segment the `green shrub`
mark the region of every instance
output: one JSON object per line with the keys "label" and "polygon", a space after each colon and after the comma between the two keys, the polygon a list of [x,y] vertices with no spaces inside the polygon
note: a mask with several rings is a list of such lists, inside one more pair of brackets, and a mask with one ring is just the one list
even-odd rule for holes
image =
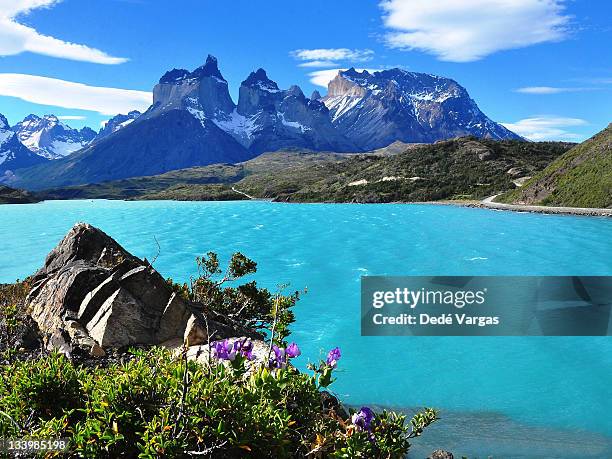
{"label": "green shrub", "polygon": [[[25,299],[29,291],[30,287],[29,283],[25,281],[21,283],[19,280],[12,284],[0,285],[0,321],[6,329],[5,333],[9,333],[13,331],[17,328],[24,313],[24,308]],[[3,330],[0,328],[0,335]]]}
{"label": "green shrub", "polygon": [[267,289],[258,287],[256,282],[252,281],[235,286],[236,282],[246,276],[256,273],[258,264],[239,252],[233,254],[226,269],[222,271],[217,253],[209,252],[204,256],[196,258],[197,276],[191,278],[189,283],[179,284],[167,278],[168,284],[177,294],[199,306],[202,313],[232,325],[239,325],[257,331],[273,329],[273,337],[279,345],[285,344],[285,338],[289,336],[289,325],[294,322],[294,315],[291,309],[299,299],[299,291],[289,295],[280,294],[286,286],[279,286],[279,291],[274,295]]}
{"label": "green shrub", "polygon": [[174,357],[166,350],[155,348],[136,352],[129,362],[104,368],[81,368],[57,354],[0,368],[0,437],[68,438],[70,442],[68,455],[86,457],[187,457],[189,452],[209,452],[212,457],[226,458],[247,457],[300,457],[308,453],[315,457],[402,457],[409,449],[409,437],[419,435],[424,427],[436,420],[436,412],[428,410],[414,418],[410,433],[403,416],[393,413],[383,412],[375,416],[369,429],[361,429],[352,422],[324,409],[317,378],[299,372],[290,366],[278,369],[261,368],[247,375],[218,363],[208,366]]}

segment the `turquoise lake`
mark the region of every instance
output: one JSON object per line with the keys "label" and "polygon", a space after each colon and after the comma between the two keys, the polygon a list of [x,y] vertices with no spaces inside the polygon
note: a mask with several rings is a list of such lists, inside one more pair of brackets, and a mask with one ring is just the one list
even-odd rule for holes
{"label": "turquoise lake", "polygon": [[612,219],[515,213],[437,205],[372,205],[286,204],[263,202],[190,202],[54,201],[30,205],[0,205],[0,282],[11,282],[32,273],[43,264],[44,258],[75,222],[85,221],[101,228],[137,256],[153,259],[157,252],[156,238],[162,249],[154,265],[164,276],[183,281],[195,272],[194,257],[214,250],[225,260],[236,250],[258,261],[257,281],[272,290],[280,283],[290,283],[290,290],[309,289],[296,308],[297,319],[292,337],[303,350],[296,364],[303,368],[336,344],[344,351],[333,391],[350,405],[372,404],[405,408],[428,406],[440,408],[443,419],[415,443],[414,458],[432,446],[454,448],[454,453],[500,457],[526,457],[545,450],[548,457],[612,457],[612,337],[360,337],[360,275],[612,275]]}

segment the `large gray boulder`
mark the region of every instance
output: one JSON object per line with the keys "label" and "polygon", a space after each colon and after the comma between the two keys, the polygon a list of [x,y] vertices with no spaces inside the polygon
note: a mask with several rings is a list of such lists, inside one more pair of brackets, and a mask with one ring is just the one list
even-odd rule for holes
{"label": "large gray boulder", "polygon": [[[84,348],[92,354],[101,354],[101,349],[110,347],[117,348],[133,345],[154,345],[184,338],[191,317],[190,330],[205,330],[205,320],[195,306],[174,292],[160,274],[145,260],[141,260],[131,254],[104,232],[86,223],[77,223],[48,255],[45,264],[32,278],[33,286],[28,298],[31,315],[41,331],[48,348],[58,349],[66,354],[71,354],[75,347]],[[231,328],[210,320],[213,325],[215,339],[232,335]],[[200,332],[199,341],[208,340],[208,336],[202,337]]]}
{"label": "large gray boulder", "polygon": [[73,227],[53,250],[47,255],[44,266],[33,276],[35,281],[52,275],[59,270],[65,268],[75,262],[80,261],[92,266],[97,266],[110,269],[124,261],[129,261],[136,265],[143,262],[130,254],[113,239],[102,231],[86,223],[77,223]]}

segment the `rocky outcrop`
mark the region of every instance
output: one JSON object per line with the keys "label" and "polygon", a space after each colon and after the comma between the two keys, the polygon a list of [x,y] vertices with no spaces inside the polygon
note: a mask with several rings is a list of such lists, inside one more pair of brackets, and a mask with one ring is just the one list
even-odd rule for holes
{"label": "rocky outcrop", "polygon": [[106,348],[122,348],[132,345],[156,345],[174,341],[182,344],[184,338],[189,338],[189,345],[200,345],[209,341],[237,335],[241,333],[215,320],[205,318],[196,306],[173,291],[161,275],[146,261],[132,255],[105,233],[85,223],[75,225],[58,245],[48,255],[44,265],[32,278],[32,288],[27,299],[28,307],[48,349],[56,349],[70,356],[77,349],[95,356],[103,356]]}
{"label": "rocky outcrop", "polygon": [[[249,132],[234,131],[234,135],[254,154],[259,154],[265,151],[274,151],[285,148],[304,148],[318,151],[325,150],[345,152],[360,150],[357,146],[338,132],[331,123],[328,110],[323,103],[315,99],[307,99],[299,86],[295,85],[286,90],[279,89],[277,83],[269,79],[265,71],[260,68],[243,81],[240,87],[237,109],[237,116],[242,117],[246,120],[243,124],[250,126]],[[231,125],[219,120],[220,127],[231,128]]]}
{"label": "rocky outcrop", "polygon": [[230,96],[227,82],[219,71],[217,59],[209,54],[204,64],[192,72],[182,69],[175,69],[163,75],[159,82],[153,89],[153,106],[146,116],[150,116],[174,109],[195,109],[194,104],[201,110],[203,116],[213,118],[222,114],[229,114],[234,110],[235,106]]}

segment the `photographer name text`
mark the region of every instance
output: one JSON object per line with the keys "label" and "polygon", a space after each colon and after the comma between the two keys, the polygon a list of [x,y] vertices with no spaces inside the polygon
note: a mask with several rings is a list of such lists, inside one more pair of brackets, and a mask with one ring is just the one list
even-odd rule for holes
{"label": "photographer name text", "polygon": [[[451,306],[460,310],[473,305],[483,305],[486,301],[487,288],[475,291],[467,290],[429,290],[425,289],[413,290],[406,288],[397,288],[393,290],[373,292],[371,306],[376,310],[382,311],[385,306],[392,305],[401,305],[411,312],[387,315],[382,312],[375,312],[372,317],[373,325],[426,326],[474,326],[481,327],[496,326],[500,324],[499,316],[473,315],[464,312],[444,313],[421,312],[425,307],[440,306]],[[422,310],[417,313],[416,308]]]}

